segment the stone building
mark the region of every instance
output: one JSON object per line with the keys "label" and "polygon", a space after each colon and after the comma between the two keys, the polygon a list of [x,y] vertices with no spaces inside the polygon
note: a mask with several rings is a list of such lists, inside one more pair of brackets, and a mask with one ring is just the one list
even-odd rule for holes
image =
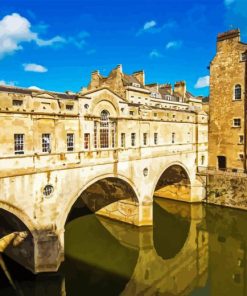
{"label": "stone building", "polygon": [[246,103],[247,97],[247,44],[240,41],[240,31],[236,29],[218,35],[217,40],[217,49],[216,54],[210,64],[210,89],[209,112],[210,116],[209,127],[209,166],[216,169],[242,172],[246,170],[246,154],[247,136],[246,138],[247,126],[246,117],[247,107]]}

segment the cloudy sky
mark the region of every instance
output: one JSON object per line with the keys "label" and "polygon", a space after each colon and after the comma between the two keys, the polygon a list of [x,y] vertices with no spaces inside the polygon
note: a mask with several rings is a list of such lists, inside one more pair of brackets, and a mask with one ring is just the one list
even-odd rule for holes
{"label": "cloudy sky", "polygon": [[129,73],[141,69],[145,70],[147,83],[157,82],[162,83],[168,82],[173,83],[179,80],[187,80],[188,90],[197,95],[208,95],[208,88],[209,74],[207,67],[215,54],[216,34],[237,27],[241,29],[242,40],[247,42],[247,0],[136,0],[44,0],[1,0],[0,21],[0,84],[8,84],[26,87],[32,86],[55,91],[78,91],[83,86],[87,85],[92,71],[99,69],[102,75],[108,75],[109,71],[118,64],[122,64],[124,72]]}

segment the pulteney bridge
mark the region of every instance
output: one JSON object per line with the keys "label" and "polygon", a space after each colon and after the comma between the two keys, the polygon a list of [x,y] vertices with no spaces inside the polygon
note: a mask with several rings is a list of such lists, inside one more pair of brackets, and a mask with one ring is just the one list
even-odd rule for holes
{"label": "pulteney bridge", "polygon": [[[73,207],[80,207],[82,203],[98,214],[139,226],[152,225],[152,204],[154,195],[191,202],[200,202],[204,197],[205,191],[201,180],[197,178],[197,166],[207,165],[207,115],[201,111],[196,111],[186,103],[178,102],[160,102],[158,107],[154,104],[146,105],[131,103],[105,87],[74,95],[2,87],[0,93],[0,204],[1,218],[8,225],[7,229],[0,229],[3,236],[14,231],[28,231],[29,235],[18,247],[8,246],[6,251],[10,256],[36,273],[57,270],[64,256],[64,231],[66,222]],[[148,92],[143,89],[144,96],[149,96]],[[136,87],[127,86],[134,92]]]}

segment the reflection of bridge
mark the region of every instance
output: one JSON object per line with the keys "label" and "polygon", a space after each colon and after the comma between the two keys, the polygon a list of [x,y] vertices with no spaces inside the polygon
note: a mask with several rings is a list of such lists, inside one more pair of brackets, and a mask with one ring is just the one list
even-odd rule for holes
{"label": "reflection of bridge", "polygon": [[[133,104],[106,87],[102,87],[89,92],[73,95],[44,92],[34,92],[22,89],[6,89],[5,93],[0,93],[5,99],[0,101],[0,133],[5,135],[0,153],[0,206],[4,220],[14,219],[15,223],[9,228],[13,231],[22,231],[29,230],[30,236],[24,245],[33,245],[34,258],[29,258],[29,268],[36,272],[55,271],[63,260],[64,238],[64,227],[72,207],[82,201],[99,214],[139,226],[152,224],[152,205],[154,191],[157,195],[192,202],[201,201],[205,194],[203,185],[196,175],[198,164],[207,163],[207,115],[202,111],[194,109],[187,102],[159,102],[159,108],[155,102],[149,104]],[[144,87],[140,90],[129,85],[125,90],[127,98],[138,90],[144,101],[151,92]],[[14,256],[19,262],[31,252],[14,250]],[[121,75],[119,67],[114,75]],[[1,105],[4,101],[6,106]]]}

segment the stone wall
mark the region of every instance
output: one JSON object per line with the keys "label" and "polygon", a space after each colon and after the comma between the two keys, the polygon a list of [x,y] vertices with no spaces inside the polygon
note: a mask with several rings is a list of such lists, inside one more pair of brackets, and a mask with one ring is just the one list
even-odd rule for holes
{"label": "stone wall", "polygon": [[207,196],[206,200],[208,203],[237,208],[243,209],[247,210],[247,176],[238,176],[222,174],[217,174],[213,175],[209,175],[207,178]]}

